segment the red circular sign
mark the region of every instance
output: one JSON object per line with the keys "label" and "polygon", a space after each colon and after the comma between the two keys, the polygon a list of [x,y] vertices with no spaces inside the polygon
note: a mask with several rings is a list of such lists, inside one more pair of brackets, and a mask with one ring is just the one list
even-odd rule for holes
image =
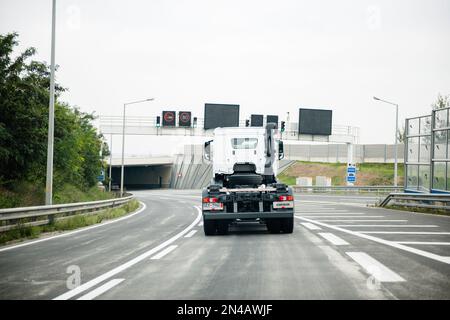
{"label": "red circular sign", "polygon": [[175,116],[173,112],[166,112],[164,115],[164,120],[168,122],[172,122],[173,121]]}
{"label": "red circular sign", "polygon": [[183,122],[189,122],[190,120],[190,114],[187,112],[182,112],[180,115],[180,120]]}

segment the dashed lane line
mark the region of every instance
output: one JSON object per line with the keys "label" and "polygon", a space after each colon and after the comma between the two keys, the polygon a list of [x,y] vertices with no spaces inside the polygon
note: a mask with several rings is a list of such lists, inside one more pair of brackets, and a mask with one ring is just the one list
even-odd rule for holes
{"label": "dashed lane line", "polygon": [[374,278],[380,282],[402,282],[406,281],[406,280],[390,269],[369,255],[363,252],[346,252],[347,255],[351,257],[351,258],[365,269],[367,273],[371,274]]}
{"label": "dashed lane line", "polygon": [[318,220],[316,221],[329,222],[406,222],[409,220],[383,220],[377,219],[379,220],[367,219],[320,219],[320,220],[316,218]]}
{"label": "dashed lane line", "polygon": [[189,238],[193,236],[197,231],[198,230],[194,230],[190,231],[187,235],[183,236],[186,238]]}
{"label": "dashed lane line", "polygon": [[355,225],[336,225],[334,226],[341,227],[377,227],[400,228],[432,228],[439,227],[436,225],[393,225],[359,225],[353,224]]}
{"label": "dashed lane line", "polygon": [[66,300],[71,298],[91,288],[104,281],[129,268],[149,257],[168,246],[181,237],[182,237],[198,224],[201,218],[202,214],[200,209],[197,205],[193,208],[197,209],[198,213],[196,219],[187,227],[182,231],[177,234],[159,245],[130,260],[107,272],[65,293],[60,295],[52,300]]}
{"label": "dashed lane line", "polygon": [[307,223],[301,223],[303,226],[311,230],[321,230],[321,228],[320,227],[315,225],[316,224],[305,222]]}
{"label": "dashed lane line", "polygon": [[308,222],[320,225],[321,226],[359,237],[368,240],[389,246],[401,250],[418,255],[429,258],[430,259],[448,264],[450,264],[450,257],[441,256],[433,253],[411,247],[373,236],[363,233],[350,230],[337,226],[328,224],[303,217],[295,216],[295,218]]}
{"label": "dashed lane line", "polygon": [[126,279],[113,279],[101,286],[88,293],[77,299],[78,300],[91,300],[95,298],[109,290],[121,283],[121,282],[125,280]]}
{"label": "dashed lane line", "polygon": [[320,236],[324,238],[330,242],[334,245],[338,246],[343,245],[349,245],[349,243],[341,238],[331,233],[318,233]]}
{"label": "dashed lane line", "polygon": [[[310,218],[314,218],[318,219],[323,218],[381,218],[385,216],[357,216],[339,215],[301,215],[301,216]],[[362,221],[360,220],[354,220],[357,221]],[[381,220],[377,220],[375,221],[379,221]],[[322,219],[321,221],[323,221]],[[391,221],[390,219],[389,221]]]}
{"label": "dashed lane line", "polygon": [[400,234],[419,235],[450,235],[450,232],[417,232],[411,231],[413,232],[405,231],[355,231],[353,232],[368,234]]}
{"label": "dashed lane line", "polygon": [[175,245],[171,245],[150,258],[152,260],[158,260],[165,256],[174,250],[179,246]]}

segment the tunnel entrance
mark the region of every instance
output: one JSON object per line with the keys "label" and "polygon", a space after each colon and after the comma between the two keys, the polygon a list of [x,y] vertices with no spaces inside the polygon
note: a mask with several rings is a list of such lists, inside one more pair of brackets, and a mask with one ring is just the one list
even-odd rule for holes
{"label": "tunnel entrance", "polygon": [[[165,188],[169,188],[172,168],[172,165],[136,165],[132,166],[124,166],[124,188],[127,190],[152,189]],[[112,189],[116,188],[120,188],[121,179],[121,166],[112,166]]]}

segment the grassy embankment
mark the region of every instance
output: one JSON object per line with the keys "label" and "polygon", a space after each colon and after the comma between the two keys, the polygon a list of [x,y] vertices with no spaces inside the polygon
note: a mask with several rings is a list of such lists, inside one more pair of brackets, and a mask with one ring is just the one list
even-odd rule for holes
{"label": "grassy embankment", "polygon": [[[344,163],[327,163],[313,162],[297,161],[282,173],[278,175],[278,179],[282,182],[289,185],[296,185],[296,177],[312,177],[314,186],[316,176],[324,176],[331,177],[333,186],[342,186],[346,185],[346,169],[347,165]],[[394,181],[394,164],[374,163],[357,164],[357,180],[355,184],[357,186],[393,185]],[[403,185],[404,172],[404,168],[403,164],[398,164],[398,185]]]}
{"label": "grassy embankment", "polygon": [[53,224],[38,226],[19,226],[18,228],[0,233],[0,245],[23,240],[36,238],[45,233],[50,233],[71,230],[100,223],[105,220],[118,218],[136,210],[139,206],[139,202],[135,199],[120,207],[103,210],[89,214],[82,214],[68,217],[63,219],[57,220]]}
{"label": "grassy embankment", "polygon": [[[30,183],[17,183],[8,190],[0,186],[0,208],[7,208],[20,207],[44,205],[45,194],[43,188],[43,187]],[[101,191],[96,186],[84,191],[71,185],[67,184],[60,188],[55,189],[53,196],[53,203],[57,204],[79,202],[83,202],[109,199],[115,197],[110,193]]]}

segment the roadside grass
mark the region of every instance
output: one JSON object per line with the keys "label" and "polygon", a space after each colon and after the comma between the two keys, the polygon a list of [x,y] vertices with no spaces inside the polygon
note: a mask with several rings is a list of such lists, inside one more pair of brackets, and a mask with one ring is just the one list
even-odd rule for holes
{"label": "roadside grass", "polygon": [[[44,205],[45,194],[43,186],[29,182],[18,182],[10,189],[2,188],[0,185],[0,208],[9,208]],[[70,184],[66,184],[55,189],[53,195],[53,203],[56,204],[80,202],[84,202],[109,199],[114,198],[114,194],[112,193],[102,191],[96,186],[93,187],[86,190],[82,190]]]}
{"label": "roadside grass", "polygon": [[28,226],[20,225],[16,229],[0,232],[0,245],[9,244],[10,242],[14,242],[37,238],[46,233],[67,231],[76,229],[100,223],[103,221],[118,218],[134,211],[139,207],[139,203],[135,198],[128,203],[116,208],[112,208],[100,211],[90,214],[81,214],[73,216],[65,217],[62,219],[56,220],[51,224],[39,226]]}
{"label": "roadside grass", "polygon": [[[279,181],[288,185],[296,185],[296,177],[312,177],[314,186],[316,176],[327,176],[331,178],[332,184],[334,186],[342,186],[346,185],[346,163],[328,163],[316,162],[298,161],[277,176]],[[357,180],[355,185],[375,186],[376,185],[394,185],[394,163],[362,163],[357,165]],[[402,186],[404,174],[404,167],[402,163],[398,163],[398,184]]]}

